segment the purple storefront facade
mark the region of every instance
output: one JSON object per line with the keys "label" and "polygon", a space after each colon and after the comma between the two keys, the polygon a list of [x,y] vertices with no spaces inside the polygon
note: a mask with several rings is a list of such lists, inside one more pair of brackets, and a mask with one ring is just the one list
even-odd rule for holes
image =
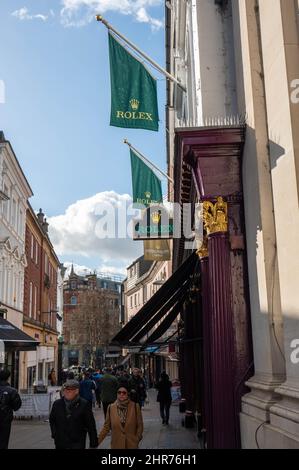
{"label": "purple storefront facade", "polygon": [[[245,382],[253,373],[249,295],[248,290],[242,184],[242,155],[245,138],[245,127],[241,126],[213,128],[176,129],[174,165],[174,200],[179,204],[204,202],[204,226],[205,244],[198,252],[199,259],[198,268],[201,277],[200,290],[194,301],[186,305],[182,314],[182,340],[180,344],[180,375],[182,386],[182,393],[187,401],[187,408],[200,416],[200,426],[208,448],[240,448],[239,414],[241,406],[241,397],[246,391]],[[174,240],[173,251],[174,271],[188,255],[183,238]],[[191,372],[189,364],[193,364]]]}

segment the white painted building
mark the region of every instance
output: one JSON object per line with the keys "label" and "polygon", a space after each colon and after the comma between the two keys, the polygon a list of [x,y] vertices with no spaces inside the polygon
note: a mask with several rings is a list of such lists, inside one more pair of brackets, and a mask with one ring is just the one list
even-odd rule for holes
{"label": "white painted building", "polygon": [[170,263],[166,261],[160,262],[145,261],[143,256],[132,263],[127,269],[127,276],[125,292],[125,303],[126,321],[129,321],[151,297],[168,278],[170,274],[169,269]]}
{"label": "white painted building", "polygon": [[[0,305],[1,309],[5,312],[5,319],[20,330],[23,330],[24,286],[24,275],[27,262],[25,251],[25,232],[27,201],[33,194],[28,182],[17,159],[10,142],[6,141],[3,132],[0,132]],[[30,349],[19,343],[18,347],[12,346],[14,342],[6,342],[6,348],[4,358],[5,366],[11,371],[11,383],[17,388],[22,382],[22,368],[20,364],[22,360],[22,354],[20,350]],[[3,326],[12,330],[13,326],[8,324]],[[27,336],[26,341],[31,337]]]}
{"label": "white painted building", "polygon": [[0,190],[2,194],[0,198],[0,302],[8,311],[7,320],[15,324],[18,328],[22,329],[23,309],[24,271],[27,264],[25,253],[25,229],[27,200],[33,195],[32,191],[9,142],[4,140],[3,133],[0,142]]}
{"label": "white painted building", "polygon": [[[127,269],[127,278],[125,282],[124,298],[125,306],[125,317],[126,323],[131,320],[134,316],[150,299],[168,279],[171,274],[171,261],[145,261],[143,256],[133,262]],[[177,362],[169,352],[169,347],[167,345],[155,353],[155,360],[161,362],[161,366],[169,375],[173,379],[177,379],[178,375],[178,371]],[[177,320],[175,320],[168,330],[158,339],[162,341],[177,332]],[[149,367],[152,374],[155,368],[146,360],[146,373],[149,374]],[[135,354],[135,364],[142,367],[142,362]],[[155,326],[154,328],[158,327],[163,319],[163,317]]]}

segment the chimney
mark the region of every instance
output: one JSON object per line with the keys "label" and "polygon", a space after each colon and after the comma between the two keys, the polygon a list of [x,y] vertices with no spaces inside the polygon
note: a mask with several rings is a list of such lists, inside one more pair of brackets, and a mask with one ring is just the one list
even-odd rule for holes
{"label": "chimney", "polygon": [[43,214],[41,207],[38,214],[37,213],[37,218],[40,225],[42,226],[44,222],[44,212]]}
{"label": "chimney", "polygon": [[47,219],[45,218],[43,223],[42,225],[42,229],[45,234],[49,233],[48,232],[48,228],[49,224],[47,223]]}
{"label": "chimney", "polygon": [[4,132],[2,131],[0,131],[0,142],[5,142],[6,139],[5,138]]}

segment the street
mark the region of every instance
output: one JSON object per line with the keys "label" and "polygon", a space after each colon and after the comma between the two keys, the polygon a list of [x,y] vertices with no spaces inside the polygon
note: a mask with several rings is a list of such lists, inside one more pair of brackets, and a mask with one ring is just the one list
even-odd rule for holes
{"label": "street", "polygon": [[[182,420],[184,415],[179,413],[179,408],[177,404],[172,405],[170,411],[170,421],[168,426],[162,426],[159,411],[159,405],[156,401],[156,390],[149,390],[149,403],[143,408],[144,430],[143,439],[140,446],[141,449],[200,449],[200,443],[197,437],[196,428],[188,429],[182,426]],[[30,420],[14,420],[12,427],[9,449],[53,449],[54,447],[51,437],[49,423],[44,420]],[[94,412],[98,430],[100,429],[104,421],[103,410],[96,408]],[[110,449],[110,436],[107,437],[98,449]]]}

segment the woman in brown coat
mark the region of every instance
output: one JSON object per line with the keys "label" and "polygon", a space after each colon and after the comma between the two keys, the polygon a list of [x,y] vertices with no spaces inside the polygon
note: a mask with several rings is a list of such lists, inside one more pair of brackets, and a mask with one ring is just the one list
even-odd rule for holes
{"label": "woman in brown coat", "polygon": [[140,441],[141,441],[143,432],[143,421],[140,406],[129,399],[128,389],[124,385],[120,385],[117,392],[117,400],[108,407],[105,422],[99,436],[99,444],[101,443],[109,432],[111,429],[111,449],[137,449]]}

